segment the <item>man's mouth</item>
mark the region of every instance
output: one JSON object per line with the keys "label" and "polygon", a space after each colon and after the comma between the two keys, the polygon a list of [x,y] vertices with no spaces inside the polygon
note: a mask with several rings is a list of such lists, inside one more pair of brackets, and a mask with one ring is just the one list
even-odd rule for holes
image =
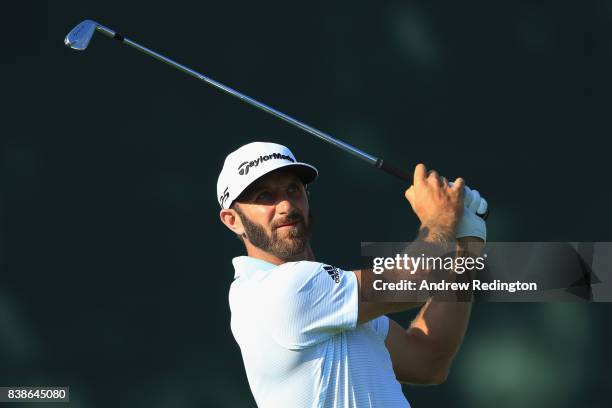
{"label": "man's mouth", "polygon": [[291,223],[283,224],[277,227],[277,229],[278,229],[286,227],[291,227],[297,225],[297,222],[295,222]]}
{"label": "man's mouth", "polygon": [[284,223],[277,226],[276,229],[279,229],[287,227],[291,227],[295,226],[300,222],[302,221],[298,220],[297,221],[293,221]]}

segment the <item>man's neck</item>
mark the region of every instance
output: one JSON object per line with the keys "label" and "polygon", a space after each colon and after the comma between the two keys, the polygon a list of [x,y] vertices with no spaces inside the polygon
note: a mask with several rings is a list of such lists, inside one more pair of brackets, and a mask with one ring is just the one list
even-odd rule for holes
{"label": "man's neck", "polygon": [[282,259],[272,254],[252,245],[246,245],[247,249],[247,255],[250,257],[262,260],[270,263],[275,265],[279,265],[283,264],[287,262],[304,261],[314,261],[315,259],[314,254],[309,243],[304,251],[304,252],[289,259]]}

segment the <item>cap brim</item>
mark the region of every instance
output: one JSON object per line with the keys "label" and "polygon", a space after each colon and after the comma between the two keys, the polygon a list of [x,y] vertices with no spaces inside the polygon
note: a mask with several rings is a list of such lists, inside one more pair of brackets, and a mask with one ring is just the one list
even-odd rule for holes
{"label": "cap brim", "polygon": [[287,164],[274,170],[282,169],[286,169],[290,170],[296,174],[300,178],[304,184],[308,184],[316,180],[318,176],[318,172],[315,167],[305,163],[298,162],[294,163]]}

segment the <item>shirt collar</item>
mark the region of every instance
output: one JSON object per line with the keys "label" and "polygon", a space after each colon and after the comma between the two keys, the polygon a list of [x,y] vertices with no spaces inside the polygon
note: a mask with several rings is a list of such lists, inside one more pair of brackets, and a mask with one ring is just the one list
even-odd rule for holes
{"label": "shirt collar", "polygon": [[232,262],[235,269],[234,279],[238,278],[240,275],[249,271],[266,270],[274,269],[277,265],[255,258],[247,256],[241,256],[233,258]]}

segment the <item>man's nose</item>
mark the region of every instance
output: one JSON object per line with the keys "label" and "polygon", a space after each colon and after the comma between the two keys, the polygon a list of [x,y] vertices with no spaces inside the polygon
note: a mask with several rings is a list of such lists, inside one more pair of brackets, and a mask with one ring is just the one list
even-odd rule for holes
{"label": "man's nose", "polygon": [[294,205],[290,198],[287,194],[284,194],[279,197],[277,204],[277,212],[283,214],[289,213],[295,206]]}

